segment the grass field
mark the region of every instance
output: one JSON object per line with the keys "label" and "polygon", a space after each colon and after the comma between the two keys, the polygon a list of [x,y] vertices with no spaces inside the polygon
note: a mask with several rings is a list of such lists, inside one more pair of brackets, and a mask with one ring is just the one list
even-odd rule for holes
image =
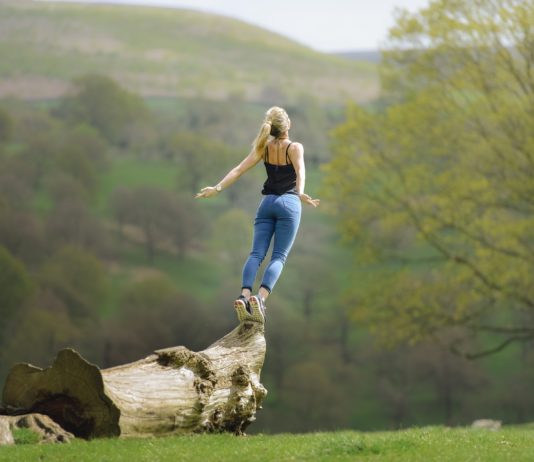
{"label": "grass field", "polygon": [[263,435],[245,437],[236,437],[232,435],[199,435],[144,439],[76,441],[62,445],[46,445],[24,444],[0,449],[0,460],[17,462],[24,461],[74,461],[78,462],[153,461],[243,461],[337,461],[446,462],[468,461],[495,462],[508,461],[513,462],[532,461],[534,457],[534,427],[509,427],[496,432],[466,428],[425,427],[392,432],[380,432],[364,433],[352,431],[342,431],[327,433]]}

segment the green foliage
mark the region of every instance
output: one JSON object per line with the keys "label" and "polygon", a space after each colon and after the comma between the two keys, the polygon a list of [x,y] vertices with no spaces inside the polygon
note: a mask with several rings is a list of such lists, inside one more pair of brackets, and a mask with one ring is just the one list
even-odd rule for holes
{"label": "green foliage", "polygon": [[213,326],[196,300],[191,296],[179,292],[171,279],[163,273],[154,269],[138,274],[138,280],[125,287],[119,302],[119,308],[113,316],[109,318],[105,324],[105,328],[107,332],[107,360],[112,364],[119,364],[135,360],[148,352],[159,348],[163,345],[171,345],[177,337],[194,348],[201,348],[206,346],[201,343],[207,341]]}
{"label": "green foliage", "polygon": [[104,303],[108,293],[108,283],[105,271],[101,261],[93,254],[81,248],[73,246],[64,246],[43,265],[41,272],[41,283],[43,287],[53,292],[67,307],[72,317],[80,319],[87,318],[95,318],[98,313],[99,306]]}
{"label": "green foliage", "polygon": [[9,141],[12,135],[13,127],[13,122],[11,117],[7,111],[1,108],[0,109],[0,145],[1,145]]}
{"label": "green foliage", "polygon": [[218,262],[228,269],[228,273],[240,274],[244,263],[250,251],[252,239],[253,227],[250,215],[240,209],[232,209],[220,215],[213,223],[213,234],[211,238],[211,243],[214,253],[218,258]]}
{"label": "green foliage", "polygon": [[[167,98],[163,107],[152,105],[157,113],[157,138],[142,135],[143,143],[128,147],[112,146],[93,125],[73,123],[57,118],[56,103],[8,103],[14,131],[4,150],[0,171],[0,244],[26,265],[36,295],[17,306],[7,335],[0,338],[0,381],[13,362],[22,361],[47,367],[59,349],[72,346],[97,365],[105,367],[138,359],[160,347],[182,344],[199,351],[236,326],[232,303],[239,290],[239,271],[250,245],[250,229],[265,173],[261,165],[211,201],[193,201],[186,162],[200,162],[199,184],[212,184],[245,155],[266,107],[239,100],[209,101],[205,98]],[[448,422],[454,424],[470,422],[475,412],[517,423],[533,418],[534,402],[531,397],[533,357],[526,344],[521,352],[517,346],[476,365],[457,359],[431,344],[380,351],[357,317],[350,317],[354,299],[340,297],[344,288],[359,290],[375,281],[374,290],[383,297],[389,282],[381,278],[387,270],[394,275],[401,263],[381,260],[368,267],[358,264],[357,278],[350,277],[351,255],[337,241],[332,218],[323,213],[328,201],[320,209],[304,211],[299,235],[275,292],[269,299],[267,338],[269,349],[261,379],[269,391],[268,400],[250,431],[285,432],[345,427],[369,429]],[[307,164],[307,190],[315,196],[323,174],[315,165],[330,157],[324,148],[327,131],[339,117],[339,110],[300,95],[298,107],[288,107],[296,139],[305,143]],[[101,263],[94,266],[81,257],[57,258],[66,244]],[[152,220],[154,255],[150,262],[146,257],[145,219]],[[410,256],[427,257],[433,250],[417,241]],[[116,214],[115,199],[139,190],[122,205],[122,213]],[[95,202],[84,184],[88,167]],[[352,441],[347,439],[339,451],[352,455]],[[208,236],[221,239],[214,254]],[[391,232],[390,239],[402,248],[403,240]],[[323,454],[337,454],[334,442]],[[436,265],[433,261],[420,269],[419,274]],[[495,341],[495,334],[490,334],[479,341]],[[364,450],[379,451],[374,443]],[[221,228],[233,235],[218,235]],[[175,133],[179,141],[170,149]],[[202,158],[187,159],[188,153]]]}
{"label": "green foliage", "polygon": [[364,433],[345,431],[326,433],[263,435],[240,438],[230,435],[202,435],[180,436],[152,439],[101,439],[88,442],[77,440],[65,445],[31,445],[8,447],[2,449],[3,460],[7,462],[23,460],[34,461],[50,459],[60,462],[75,459],[81,462],[97,460],[117,461],[139,460],[178,461],[233,460],[237,456],[253,462],[288,461],[298,460],[315,462],[330,461],[373,461],[378,459],[385,462],[448,462],[452,460],[476,460],[510,462],[530,462],[532,447],[532,429],[527,427],[507,428],[497,432],[464,428],[425,427],[393,432]]}
{"label": "green foliage", "polygon": [[[391,50],[386,53],[383,74],[391,104],[384,111],[373,114],[357,107],[349,108],[346,122],[336,130],[334,144],[335,157],[328,169],[328,184],[345,236],[357,244],[361,261],[384,265],[367,284],[357,287],[352,294],[356,301],[355,318],[369,325],[389,344],[401,341],[415,342],[432,336],[462,353],[473,349],[468,339],[478,332],[494,332],[503,336],[492,348],[478,352],[482,354],[498,351],[512,342],[534,338],[534,286],[531,280],[534,269],[532,230],[534,223],[534,144],[532,102],[533,77],[528,70],[533,64],[532,39],[524,33],[534,15],[534,7],[523,2],[503,0],[497,2],[435,1],[426,9],[412,15],[403,12],[391,34]],[[511,46],[502,42],[503,36],[514,37]]]}
{"label": "green foliage", "polygon": [[[128,146],[131,126],[147,121],[149,114],[144,102],[139,96],[124,89],[110,78],[102,75],[87,75],[75,80],[76,92],[73,96],[65,98],[57,111],[60,116],[72,123],[85,123],[97,129],[105,139],[114,144],[121,146]],[[83,135],[78,132],[78,136]]]}
{"label": "green foliage", "polygon": [[184,256],[195,238],[202,235],[203,221],[199,212],[192,205],[192,199],[187,197],[179,197],[163,189],[150,186],[140,186],[132,189],[126,188],[119,188],[112,194],[110,202],[113,214],[118,221],[120,234],[124,235],[124,224],[130,224],[142,231],[148,261],[153,261],[157,248],[157,244],[167,250],[171,247],[176,247],[180,256]]}
{"label": "green foliage", "polygon": [[3,331],[6,326],[17,310],[22,304],[32,294],[32,283],[24,265],[21,261],[14,257],[4,247],[0,246],[0,312],[1,326],[0,331]]}
{"label": "green foliage", "polygon": [[[225,168],[229,169],[232,162],[236,163],[239,155],[220,142],[215,142],[211,138],[201,136],[197,133],[189,132],[181,132],[172,136],[169,145],[169,157],[175,161],[178,167],[178,175],[177,182],[180,189],[188,191],[192,194],[197,193],[204,182],[213,183]],[[241,156],[245,157],[246,153]]]}

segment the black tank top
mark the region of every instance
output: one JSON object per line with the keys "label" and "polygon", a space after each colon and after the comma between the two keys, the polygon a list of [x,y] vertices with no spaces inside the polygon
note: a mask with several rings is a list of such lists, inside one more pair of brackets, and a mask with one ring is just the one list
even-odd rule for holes
{"label": "black tank top", "polygon": [[282,195],[288,193],[297,195],[296,180],[296,172],[289,158],[288,151],[292,142],[290,142],[286,149],[286,164],[282,165],[270,164],[268,161],[268,146],[265,147],[264,162],[267,174],[267,179],[263,187],[262,194],[267,195],[271,194],[278,195]]}

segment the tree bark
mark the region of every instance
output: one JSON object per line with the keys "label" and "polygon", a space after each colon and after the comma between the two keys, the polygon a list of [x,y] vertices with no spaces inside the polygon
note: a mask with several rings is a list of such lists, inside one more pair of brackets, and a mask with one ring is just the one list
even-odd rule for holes
{"label": "tree bark", "polygon": [[76,351],[69,349],[60,351],[51,367],[43,369],[27,364],[16,364],[8,374],[3,392],[3,414],[41,413],[49,416],[66,430],[77,436],[85,438],[119,436],[161,435],[188,432],[231,432],[242,435],[248,425],[254,421],[256,412],[267,392],[259,381],[266,348],[263,323],[252,320],[252,316],[245,316],[236,328],[203,351],[193,352],[182,346],[159,350],[139,361],[103,370],[83,359]]}
{"label": "tree bark", "polygon": [[39,442],[44,443],[65,443],[70,441],[75,436],[65,430],[48,416],[36,413],[16,416],[0,416],[0,445],[16,444],[13,435],[13,430],[23,428],[29,429],[37,435]]}

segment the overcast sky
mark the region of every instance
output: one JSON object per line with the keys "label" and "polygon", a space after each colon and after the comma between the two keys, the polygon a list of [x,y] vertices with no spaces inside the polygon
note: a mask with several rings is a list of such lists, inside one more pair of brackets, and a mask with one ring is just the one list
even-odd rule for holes
{"label": "overcast sky", "polygon": [[320,51],[335,51],[377,49],[386,37],[388,28],[393,24],[393,12],[396,5],[414,11],[429,4],[429,0],[272,0],[197,0],[189,1],[167,0],[82,0],[87,3],[103,3],[136,4],[187,8],[217,13],[231,16],[282,34]]}

